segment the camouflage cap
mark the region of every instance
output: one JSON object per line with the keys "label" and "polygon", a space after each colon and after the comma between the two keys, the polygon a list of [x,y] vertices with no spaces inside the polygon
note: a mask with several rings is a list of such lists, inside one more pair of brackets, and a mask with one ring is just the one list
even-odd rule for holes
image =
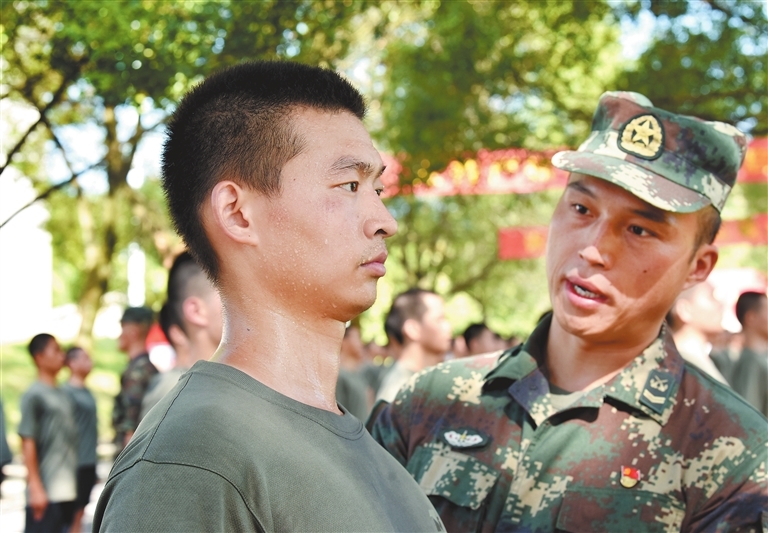
{"label": "camouflage cap", "polygon": [[154,320],[154,312],[149,307],[128,307],[124,312],[120,322],[123,323],[152,324]]}
{"label": "camouflage cap", "polygon": [[606,92],[601,97],[593,119],[591,136],[576,150],[556,153],[552,160],[554,166],[567,171],[583,173],[617,184],[648,203],[666,211],[686,213],[697,211],[710,204],[721,211],[746,154],[747,142],[746,136],[734,127],[726,123],[705,121],[694,117],[676,114],[653,107],[649,99],[640,94],[631,92]]}

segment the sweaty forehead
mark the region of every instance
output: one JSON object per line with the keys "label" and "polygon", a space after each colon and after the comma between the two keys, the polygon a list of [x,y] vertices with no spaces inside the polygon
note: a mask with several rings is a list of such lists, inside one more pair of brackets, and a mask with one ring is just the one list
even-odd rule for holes
{"label": "sweaty forehead", "polygon": [[315,162],[331,165],[341,158],[354,159],[365,164],[378,167],[382,165],[381,158],[378,152],[374,147],[367,130],[359,118],[347,111],[329,111],[307,108],[299,108],[292,112],[289,117],[290,123],[289,128],[301,147],[297,154],[311,157]]}

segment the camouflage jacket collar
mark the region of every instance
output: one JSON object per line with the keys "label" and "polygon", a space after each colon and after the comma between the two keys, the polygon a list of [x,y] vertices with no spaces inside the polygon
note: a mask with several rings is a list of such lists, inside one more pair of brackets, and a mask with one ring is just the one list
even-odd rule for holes
{"label": "camouflage jacket collar", "polygon": [[[572,407],[599,407],[608,397],[643,413],[662,425],[666,423],[674,406],[674,399],[683,376],[684,362],[676,348],[667,327],[663,326],[656,340],[610,381],[586,392],[579,402]],[[551,319],[551,314],[542,320],[525,343],[503,354],[494,368],[484,377],[483,391],[509,387],[509,392],[536,420],[537,424],[553,413],[551,408],[542,409],[541,403],[548,405],[549,386],[540,368],[543,363]]]}

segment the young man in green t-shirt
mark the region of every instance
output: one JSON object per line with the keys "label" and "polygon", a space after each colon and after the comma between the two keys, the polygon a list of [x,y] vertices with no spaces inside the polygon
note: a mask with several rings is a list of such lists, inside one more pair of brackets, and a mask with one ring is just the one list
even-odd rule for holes
{"label": "young man in green t-shirt", "polygon": [[89,502],[91,493],[97,478],[96,468],[98,435],[97,425],[97,407],[95,399],[90,390],[86,387],[85,382],[93,367],[93,361],[86,350],[78,346],[73,346],[66,351],[66,364],[70,371],[70,378],[61,387],[70,397],[73,404],[78,433],[77,497],[74,504],[73,517],[71,531],[76,532],[80,531],[85,508]]}
{"label": "young man in green t-shirt", "polygon": [[37,368],[37,379],[27,390],[21,398],[21,419],[18,429],[22,442],[22,452],[27,472],[27,500],[25,532],[54,532],[67,531],[71,523],[73,506],[76,495],[76,480],[78,435],[72,405],[68,395],[57,387],[56,378],[65,363],[65,356],[55,338],[51,334],[41,333],[32,338],[28,348]]}
{"label": "young man in green t-shirt", "polygon": [[288,62],[243,63],[211,76],[183,99],[169,124],[163,156],[163,186],[177,230],[221,294],[224,319],[222,341],[211,361],[198,361],[146,416],[116,463],[97,507],[94,530],[154,531],[443,531],[442,523],[419,486],[366,432],[361,422],[336,404],[336,387],[345,323],[372,305],[387,255],[384,239],[394,234],[398,226],[380,199],[384,165],[361,121],[366,110],[362,97],[348,82],[332,71]]}

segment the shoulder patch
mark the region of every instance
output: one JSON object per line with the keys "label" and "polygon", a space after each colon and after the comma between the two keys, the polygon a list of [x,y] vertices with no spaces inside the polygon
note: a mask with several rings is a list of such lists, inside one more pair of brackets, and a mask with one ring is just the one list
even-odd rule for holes
{"label": "shoulder patch", "polygon": [[484,446],[489,442],[489,437],[483,433],[477,430],[469,428],[463,428],[461,429],[444,431],[442,436],[444,441],[450,446],[456,448],[476,448]]}
{"label": "shoulder patch", "polygon": [[647,381],[641,395],[640,402],[648,407],[658,414],[661,414],[664,410],[670,393],[672,389],[673,377],[667,372],[657,369],[653,369],[650,373]]}

